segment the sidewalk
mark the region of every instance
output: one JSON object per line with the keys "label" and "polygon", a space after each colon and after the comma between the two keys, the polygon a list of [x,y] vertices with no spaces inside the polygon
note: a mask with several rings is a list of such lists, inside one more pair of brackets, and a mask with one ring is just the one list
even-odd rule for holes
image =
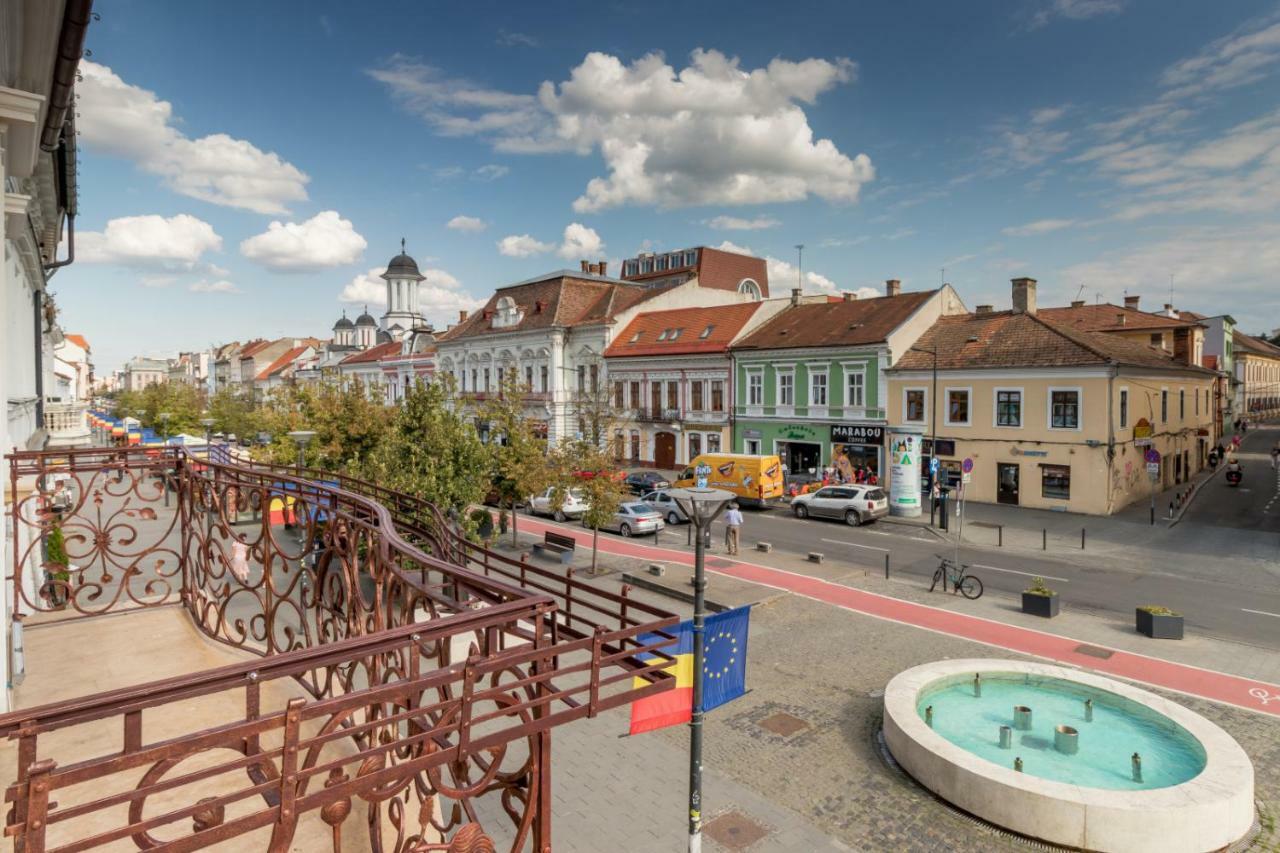
{"label": "sidewalk", "polygon": [[[758,554],[771,564],[711,555],[706,566],[714,576],[712,595],[767,598],[767,593],[727,584],[725,579],[809,598],[843,609],[953,637],[1084,668],[1270,715],[1280,717],[1280,656],[1241,644],[1194,636],[1180,642],[1147,640],[1114,619],[1076,612],[1050,622],[1022,615],[1010,600],[993,594],[977,602],[962,601],[950,595],[921,596],[914,585],[893,583],[878,588],[868,583],[873,573],[883,578],[882,568],[844,563],[810,564],[793,557]],[[600,549],[612,567],[620,568],[618,557],[633,559],[636,572],[652,561],[670,566],[668,582],[676,589],[686,583],[693,558],[690,552],[601,536]],[[531,520],[526,528],[540,534],[553,525]],[[589,533],[554,527],[559,532],[569,532],[588,545]]]}

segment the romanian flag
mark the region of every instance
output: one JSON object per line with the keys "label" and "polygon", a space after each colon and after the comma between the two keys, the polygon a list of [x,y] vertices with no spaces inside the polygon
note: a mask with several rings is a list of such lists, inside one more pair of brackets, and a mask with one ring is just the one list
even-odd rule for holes
{"label": "romanian flag", "polygon": [[[704,625],[703,694],[702,711],[711,710],[745,693],[746,660],[750,607],[745,606],[706,617]],[[675,676],[676,685],[674,689],[632,703],[629,735],[633,735],[690,721],[692,715],[694,650],[692,619],[679,624],[673,631],[677,638],[674,648],[666,650],[675,660],[666,670]],[[636,638],[645,645],[661,642],[662,636],[650,633]],[[638,677],[634,683],[638,689],[648,682]],[[656,654],[643,656],[649,659],[657,659]]]}

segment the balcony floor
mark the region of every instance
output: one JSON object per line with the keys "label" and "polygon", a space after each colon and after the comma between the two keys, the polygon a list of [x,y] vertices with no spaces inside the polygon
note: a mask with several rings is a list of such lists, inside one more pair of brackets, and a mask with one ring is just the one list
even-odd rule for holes
{"label": "balcony floor", "polygon": [[[193,627],[185,610],[175,605],[91,618],[27,625],[24,637],[27,673],[23,684],[12,692],[16,710],[246,661],[257,657],[208,640]],[[188,699],[143,712],[143,743],[149,743],[244,719],[243,691],[237,690]],[[74,761],[115,752],[123,746],[119,716],[40,735],[38,759],[53,758],[61,767]],[[244,773],[215,777],[196,786],[182,786],[148,800],[143,817],[152,817],[206,797],[231,792],[245,783]],[[49,827],[50,850],[82,837],[127,824],[127,806],[119,806]],[[147,768],[140,768],[97,781],[91,791],[78,786],[58,790],[55,798],[67,807],[135,786]],[[334,849],[331,829],[314,812],[301,814],[291,851],[325,851]],[[344,824],[341,851],[369,851],[364,801],[355,798],[352,814]],[[283,707],[290,698],[307,695],[291,678],[263,682],[260,701],[264,712]],[[205,849],[225,851],[265,850],[271,833],[270,826]],[[176,775],[235,757],[226,750],[195,755],[171,772]],[[0,743],[0,768],[8,779],[16,779],[17,740]],[[244,801],[227,807],[226,821],[263,807],[261,801]],[[190,820],[154,832],[159,839],[175,838],[190,831]],[[128,851],[139,849],[130,839],[93,849]],[[280,745],[264,737],[263,748]]]}

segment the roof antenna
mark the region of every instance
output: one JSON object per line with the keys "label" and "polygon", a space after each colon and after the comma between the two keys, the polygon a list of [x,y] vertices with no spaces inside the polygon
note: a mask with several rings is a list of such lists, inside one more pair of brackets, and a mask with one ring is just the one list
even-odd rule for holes
{"label": "roof antenna", "polygon": [[401,242],[401,246],[402,250],[401,254],[405,254],[405,248],[406,242],[404,237],[402,237]]}
{"label": "roof antenna", "polygon": [[1082,294],[1086,288],[1086,284],[1081,284],[1073,301],[1079,301]]}
{"label": "roof antenna", "polygon": [[805,247],[804,244],[796,244],[795,247],[798,253],[797,285],[803,291],[803,251]]}

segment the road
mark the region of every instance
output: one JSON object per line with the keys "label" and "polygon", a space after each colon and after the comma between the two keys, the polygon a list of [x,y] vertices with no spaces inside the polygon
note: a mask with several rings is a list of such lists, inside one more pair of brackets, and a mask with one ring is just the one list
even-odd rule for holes
{"label": "road", "polygon": [[1185,513],[1182,524],[1191,527],[1203,527],[1280,532],[1280,472],[1271,467],[1270,449],[1280,442],[1280,425],[1266,425],[1250,430],[1243,438],[1241,450],[1236,456],[1244,471],[1244,479],[1238,487],[1227,486],[1224,476],[1219,475],[1203,487],[1200,494]]}
{"label": "road", "polygon": [[[1110,615],[1131,623],[1136,605],[1160,604],[1185,614],[1188,632],[1280,650],[1280,588],[1272,591],[1220,578],[1191,577],[1158,570],[1091,564],[1089,556],[1076,557],[1077,562],[1015,553],[965,544],[960,550],[960,557],[983,582],[986,589],[1015,596],[1030,585],[1032,577],[1039,576],[1062,595],[1063,606]],[[822,552],[829,561],[842,561],[854,566],[882,570],[887,553],[893,575],[915,577],[927,587],[937,566],[939,555],[955,555],[954,541],[944,542],[922,529],[881,523],[855,528],[836,522],[795,518],[785,508],[744,513],[743,544],[744,556],[756,541],[769,541],[777,553],[803,556],[812,551]],[[659,543],[664,547],[685,547],[687,532],[683,526],[664,530]],[[723,553],[723,525],[718,521],[713,530],[713,553]],[[752,553],[750,559],[768,564],[767,555]]]}

